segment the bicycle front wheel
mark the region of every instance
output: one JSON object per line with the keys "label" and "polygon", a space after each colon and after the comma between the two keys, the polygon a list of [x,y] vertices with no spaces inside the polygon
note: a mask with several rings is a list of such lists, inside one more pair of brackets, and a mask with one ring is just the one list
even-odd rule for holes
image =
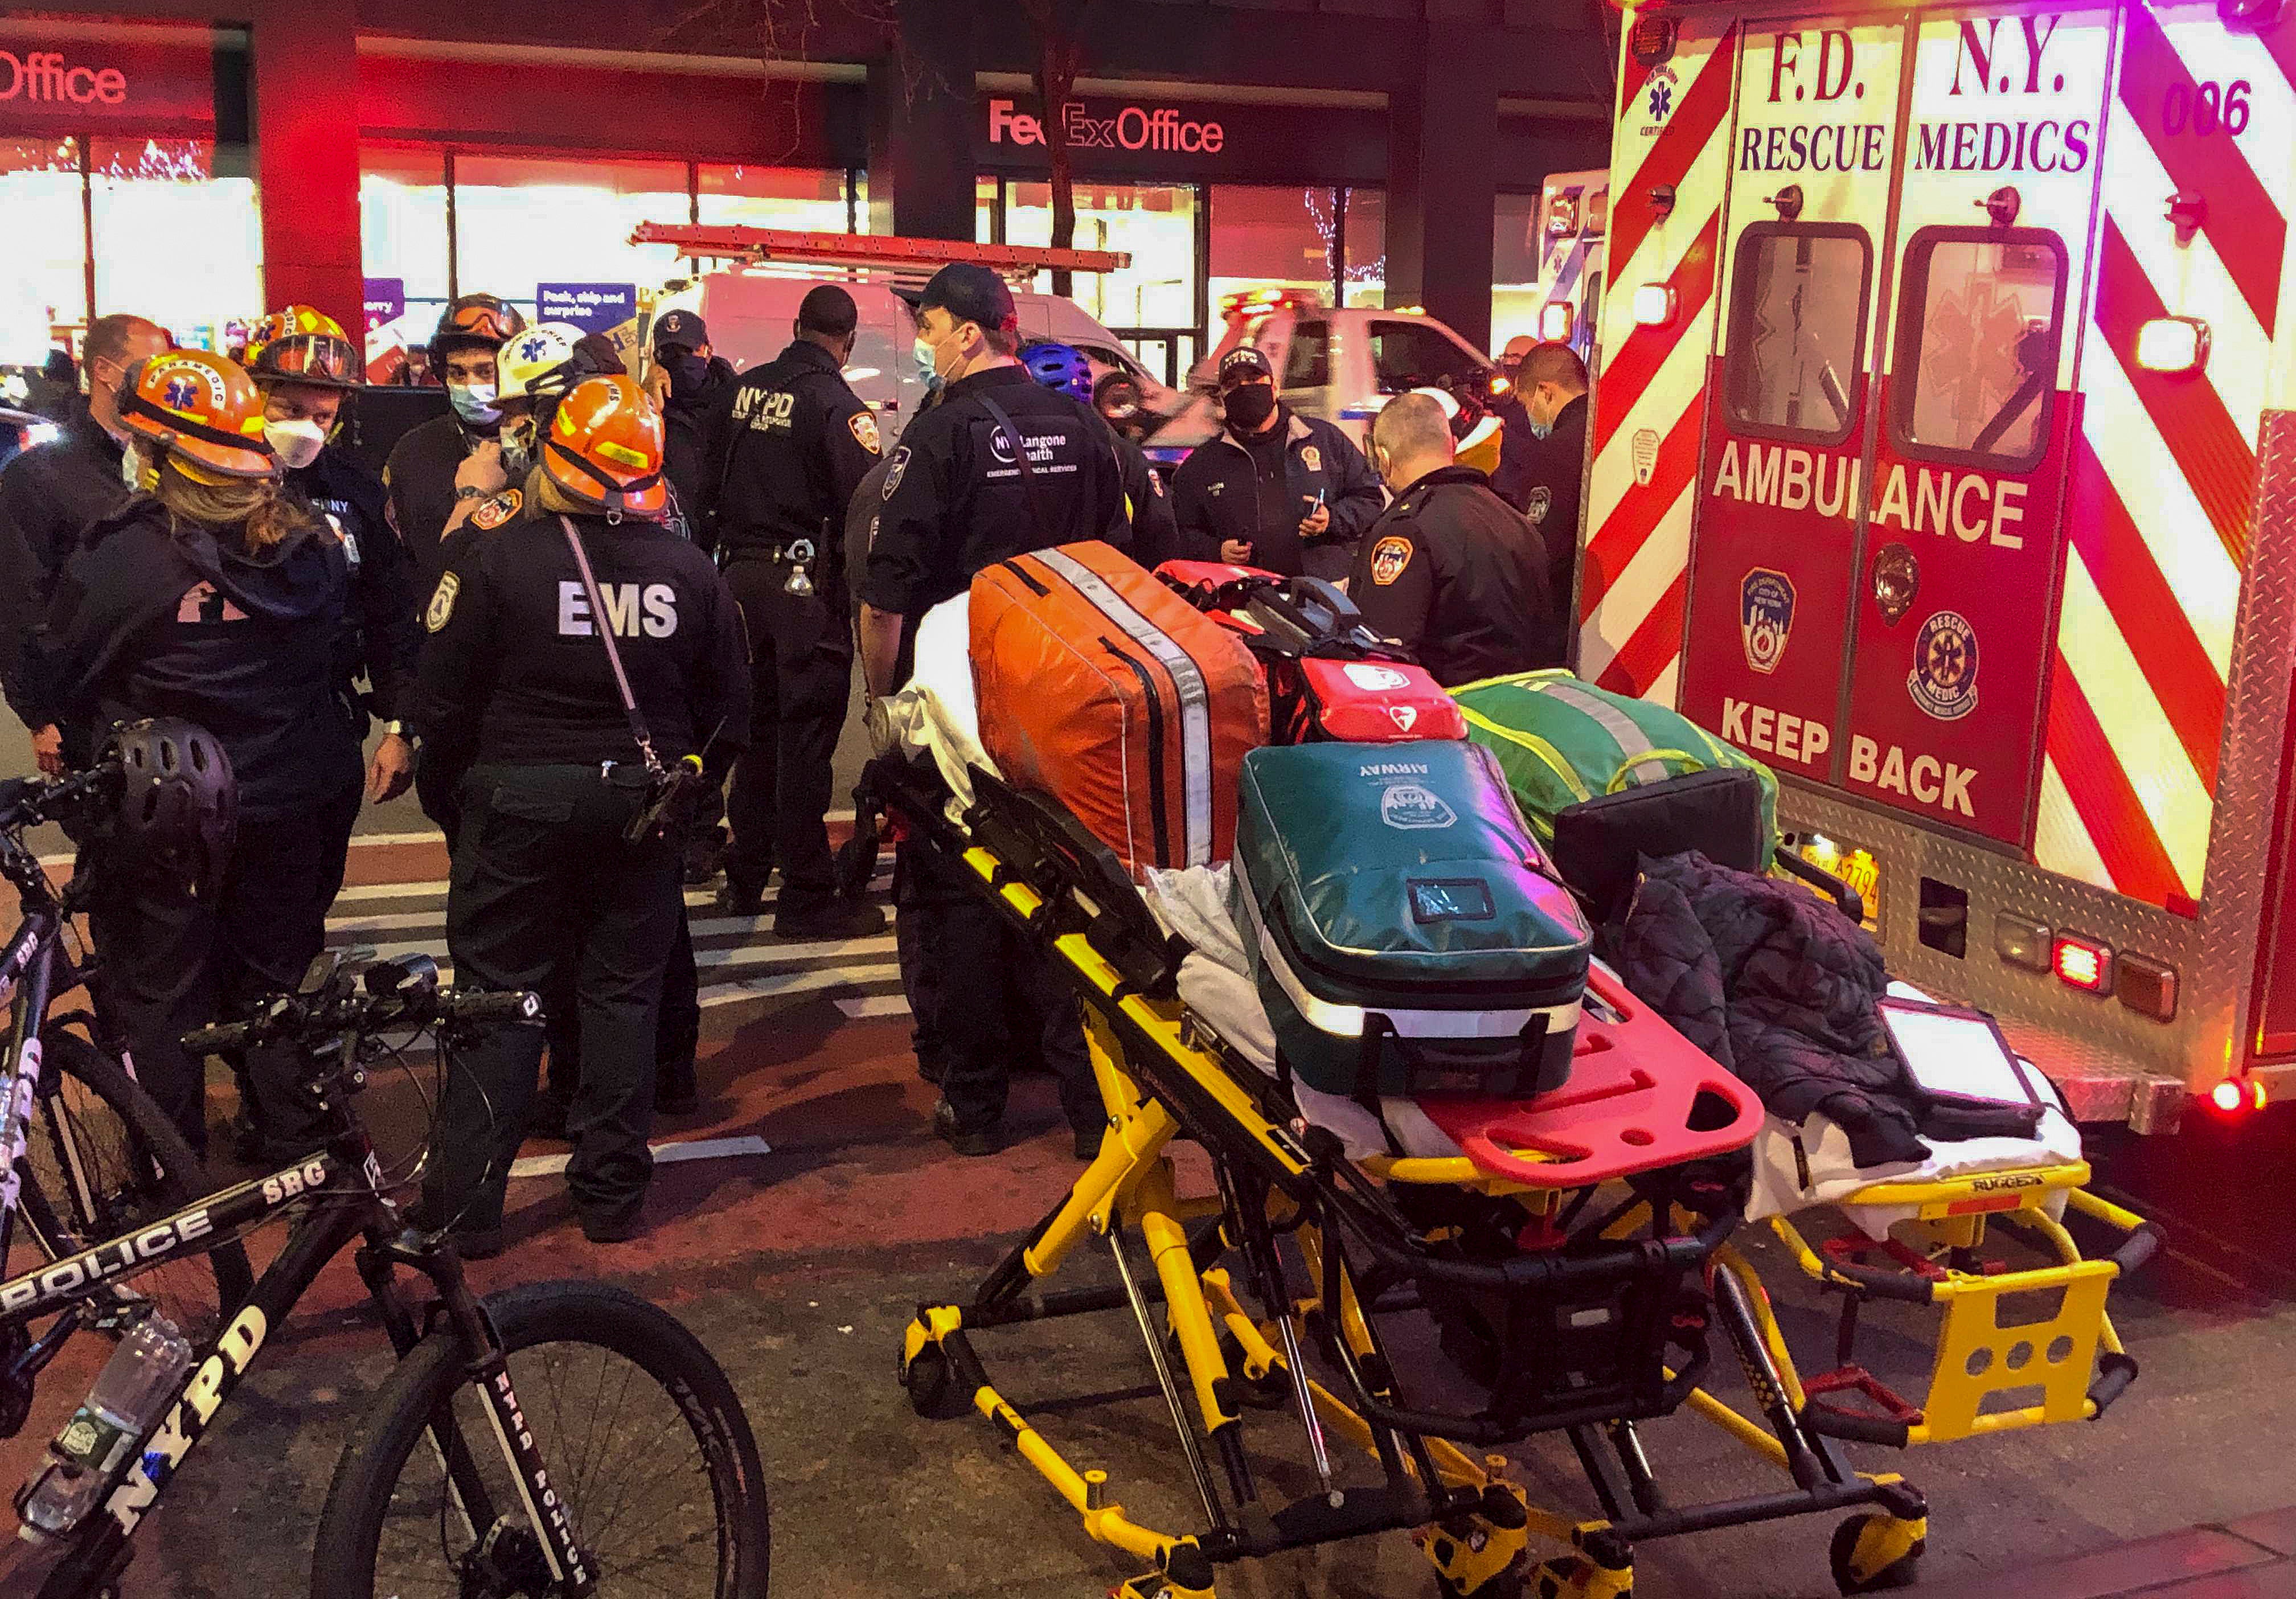
{"label": "bicycle front wheel", "polygon": [[[762,1472],[749,1423],[721,1367],[683,1324],[647,1301],[602,1283],[554,1283],[515,1288],[484,1300],[500,1338],[522,1416],[603,1595],[673,1595],[684,1599],[763,1599],[767,1585],[768,1515]],[[397,1367],[342,1452],[323,1512],[314,1550],[313,1599],[461,1599],[474,1594],[545,1599],[556,1592],[514,1477],[470,1371],[470,1354],[449,1331],[430,1336]]]}

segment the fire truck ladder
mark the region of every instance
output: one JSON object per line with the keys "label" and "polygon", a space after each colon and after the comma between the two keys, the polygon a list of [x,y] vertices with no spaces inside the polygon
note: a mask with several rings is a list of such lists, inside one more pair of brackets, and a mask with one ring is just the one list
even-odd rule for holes
{"label": "fire truck ladder", "polygon": [[1098,274],[1121,270],[1131,265],[1130,252],[987,244],[966,242],[757,228],[641,223],[629,237],[633,244],[668,244],[688,258],[746,259],[757,263],[821,265],[865,268],[922,276],[945,264],[962,261],[980,265],[1013,280],[1027,280],[1040,272],[1057,270]]}

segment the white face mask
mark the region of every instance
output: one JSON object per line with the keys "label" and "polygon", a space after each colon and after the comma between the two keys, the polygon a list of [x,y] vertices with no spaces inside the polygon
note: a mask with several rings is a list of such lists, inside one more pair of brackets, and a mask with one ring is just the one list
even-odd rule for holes
{"label": "white face mask", "polygon": [[308,466],[316,458],[325,443],[326,432],[317,422],[308,419],[296,419],[282,422],[266,420],[264,424],[265,438],[287,470],[296,470]]}
{"label": "white face mask", "polygon": [[142,468],[136,451],[131,447],[122,449],[120,473],[122,482],[133,491],[141,487]]}

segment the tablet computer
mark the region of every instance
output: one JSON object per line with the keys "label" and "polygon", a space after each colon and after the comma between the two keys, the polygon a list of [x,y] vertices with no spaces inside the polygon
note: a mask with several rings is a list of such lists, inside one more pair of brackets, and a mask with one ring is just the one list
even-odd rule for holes
{"label": "tablet computer", "polygon": [[2017,1104],[2048,1105],[2049,1100],[2040,1094],[1991,1016],[1978,1010],[1896,998],[1881,1000],[1880,1013],[1896,1050],[1922,1086],[1931,1091]]}

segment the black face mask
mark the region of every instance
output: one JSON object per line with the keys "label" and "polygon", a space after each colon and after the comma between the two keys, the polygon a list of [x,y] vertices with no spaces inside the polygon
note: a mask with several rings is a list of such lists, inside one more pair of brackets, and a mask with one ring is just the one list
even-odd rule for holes
{"label": "black face mask", "polygon": [[1229,391],[1223,398],[1224,414],[1229,424],[1243,430],[1256,430],[1267,422],[1275,407],[1276,398],[1273,386],[1266,383],[1243,384]]}
{"label": "black face mask", "polygon": [[669,375],[672,397],[681,400],[694,398],[708,381],[710,364],[706,358],[693,353],[681,353],[663,363]]}

